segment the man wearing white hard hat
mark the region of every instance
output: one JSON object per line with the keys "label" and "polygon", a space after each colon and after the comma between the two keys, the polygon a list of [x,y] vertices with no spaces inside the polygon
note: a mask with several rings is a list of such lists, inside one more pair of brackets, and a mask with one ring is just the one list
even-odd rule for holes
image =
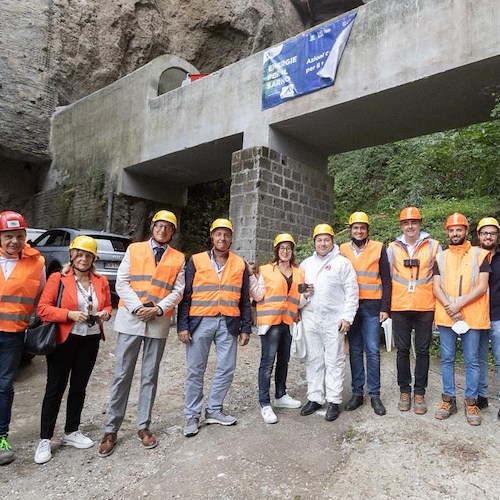
{"label": "man wearing white hard hat", "polygon": [[148,241],[133,243],[129,246],[117,272],[116,291],[120,297],[120,301],[113,328],[118,332],[115,355],[115,376],[111,388],[104,435],[99,446],[98,455],[103,458],[113,453],[117,440],[117,433],[124,419],[134,372],[141,345],[143,350],[139,395],[136,420],[137,434],[144,448],[149,449],[156,447],[158,443],[156,435],[150,431],[151,416],[157,388],[159,368],[169,331],[171,318],[175,308],[182,298],[185,284],[184,271],[185,255],[168,245],[177,228],[177,220],[175,214],[167,210],[160,210],[153,216],[150,227],[151,235]]}
{"label": "man wearing white hard hat", "polygon": [[300,412],[302,416],[311,415],[321,408],[326,401],[328,404],[325,416],[326,421],[333,421],[339,418],[345,369],[345,353],[344,346],[347,333],[354,320],[358,306],[358,285],[355,271],[350,261],[340,254],[338,246],[334,242],[334,233],[330,224],[318,224],[313,231],[315,252],[301,263],[300,268],[304,270],[305,282],[308,286],[301,300],[302,318],[306,342],[306,355],[307,401]]}
{"label": "man wearing white hard hat", "polygon": [[466,217],[459,213],[454,213],[447,218],[445,226],[449,239],[449,247],[437,256],[434,272],[433,285],[436,302],[435,321],[439,329],[441,352],[441,368],[443,387],[442,399],[435,414],[436,419],[442,420],[457,412],[455,380],[455,365],[457,336],[461,335],[461,343],[465,366],[465,379],[464,402],[467,422],[471,425],[476,426],[481,424],[481,411],[477,406],[478,388],[480,371],[479,366],[479,344],[481,335],[486,335],[490,326],[489,313],[489,304],[487,292],[490,267],[488,260],[488,251],[471,245],[467,238],[469,225]]}
{"label": "man wearing white hard hat", "polygon": [[[497,219],[490,217],[485,217],[478,222],[477,229],[480,247],[486,250],[490,253],[489,257],[491,269],[489,280],[490,320],[490,329],[487,335],[481,335],[480,340],[480,378],[478,392],[478,400],[477,405],[480,409],[488,407],[487,391],[488,389],[488,363],[489,345],[490,341],[496,367],[497,380],[500,384],[500,260],[499,237],[500,225]],[[500,409],[497,416],[500,420]],[[500,400],[500,392],[498,397]]]}

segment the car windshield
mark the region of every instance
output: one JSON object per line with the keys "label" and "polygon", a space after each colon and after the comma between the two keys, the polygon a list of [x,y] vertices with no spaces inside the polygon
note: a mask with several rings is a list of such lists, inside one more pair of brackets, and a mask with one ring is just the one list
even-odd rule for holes
{"label": "car windshield", "polygon": [[91,236],[97,241],[98,247],[98,252],[110,252],[114,251],[119,252],[125,252],[128,247],[131,241],[125,238],[124,238],[95,235]]}

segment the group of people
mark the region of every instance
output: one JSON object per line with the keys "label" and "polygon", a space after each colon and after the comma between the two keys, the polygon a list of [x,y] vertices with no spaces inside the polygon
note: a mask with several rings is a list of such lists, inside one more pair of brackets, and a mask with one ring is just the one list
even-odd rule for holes
{"label": "group of people", "polygon": [[[421,229],[422,217],[417,207],[406,207],[400,214],[401,235],[386,247],[369,238],[370,221],[364,212],[354,212],[349,219],[350,241],[339,246],[334,243],[334,231],[329,224],[319,224],[313,229],[314,254],[296,266],[294,237],[285,232],[275,236],[272,262],[257,270],[230,250],[234,231],[229,219],[216,219],[210,227],[211,249],[192,256],[185,265],[185,255],[168,245],[178,226],[175,214],[162,209],[152,217],[149,240],[130,244],[117,272],[116,291],[120,298],[113,328],[117,331],[114,373],[103,436],[98,447],[98,455],[105,458],[114,452],[125,413],[136,364],[142,346],[142,360],[136,422],[138,440],[147,449],[156,447],[159,441],[150,428],[160,365],[174,310],[178,307],[177,330],[179,340],[186,345],[187,370],[184,399],[184,435],[191,438],[199,432],[204,396],[204,378],[212,342],[216,351],[216,365],[204,413],[205,424],[234,425],[238,419],[224,411],[224,399],[230,387],[236,366],[237,347],[248,344],[252,328],[251,301],[255,302],[261,354],[258,376],[258,398],[264,423],[273,424],[279,420],[273,408],[301,408],[300,415],[311,415],[326,404],[325,419],[332,422],[340,415],[347,349],[349,353],[352,395],[343,409],[353,411],[364,403],[365,384],[375,414],[387,413],[381,399],[380,366],[380,324],[392,317],[397,354],[397,381],[400,389],[399,410],[427,413],[426,396],[433,322],[439,327],[443,392],[435,417],[442,420],[457,412],[454,370],[457,338],[461,339],[465,365],[464,407],[468,424],[481,424],[481,408],[487,407],[488,359],[490,339],[500,378],[500,260],[497,248],[500,225],[493,217],[482,218],[477,227],[480,246],[474,248],[467,239],[469,224],[465,216],[455,213],[446,220],[450,246],[445,250]],[[42,406],[40,438],[33,460],[44,464],[52,458],[51,442],[63,395],[69,381],[65,426],[61,444],[87,449],[95,443],[79,430],[86,389],[104,335],[103,322],[111,319],[111,300],[108,280],[96,272],[97,244],[90,236],[79,236],[70,244],[68,264],[46,280],[43,257],[26,243],[26,220],[15,211],[0,212],[0,465],[15,460],[8,436],[14,393],[13,381],[23,352],[24,334],[34,309],[44,321],[58,323],[57,348],[47,356],[47,383]],[[303,404],[288,393],[286,385],[293,325],[300,320],[306,343],[307,402]],[[416,357],[412,378],[410,355],[412,330]],[[275,392],[271,403],[271,376],[274,368]]]}

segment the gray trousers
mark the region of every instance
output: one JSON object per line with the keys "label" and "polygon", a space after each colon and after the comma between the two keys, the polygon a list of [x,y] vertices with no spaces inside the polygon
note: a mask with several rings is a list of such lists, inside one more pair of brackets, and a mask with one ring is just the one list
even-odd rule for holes
{"label": "gray trousers", "polygon": [[215,343],[216,353],[216,367],[207,403],[206,412],[211,413],[222,410],[223,402],[231,384],[236,366],[237,346],[237,337],[231,335],[227,329],[225,316],[217,317],[204,317],[192,335],[192,340],[186,347],[187,373],[185,388],[185,402],[184,413],[186,417],[193,416],[200,417],[202,408],[204,377],[212,342]]}
{"label": "gray trousers", "polygon": [[141,377],[137,413],[137,429],[140,430],[149,427],[151,420],[151,415],[157,388],[159,367],[167,339],[158,339],[122,333],[118,333],[115,355],[115,367],[114,380],[111,388],[106,423],[104,429],[106,433],[119,431],[124,418],[134,372],[141,345],[143,346]]}

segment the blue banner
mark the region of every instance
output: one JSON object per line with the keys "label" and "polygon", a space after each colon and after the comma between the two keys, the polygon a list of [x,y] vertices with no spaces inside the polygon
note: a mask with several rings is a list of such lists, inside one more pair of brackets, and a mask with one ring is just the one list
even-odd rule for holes
{"label": "blue banner", "polygon": [[271,48],[264,52],[263,65],[262,110],[278,105],[287,100],[333,85],[338,65],[349,36],[356,14],[352,12],[332,22],[279,45]]}

